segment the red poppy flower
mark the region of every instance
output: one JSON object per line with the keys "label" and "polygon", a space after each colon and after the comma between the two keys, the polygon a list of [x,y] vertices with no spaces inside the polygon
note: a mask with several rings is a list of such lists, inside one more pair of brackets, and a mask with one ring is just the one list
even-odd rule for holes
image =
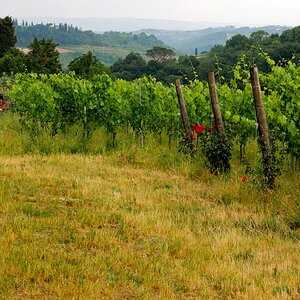
{"label": "red poppy flower", "polygon": [[194,126],[193,124],[193,130],[198,134],[199,134],[205,129],[205,125],[201,124],[200,126],[195,124]]}
{"label": "red poppy flower", "polygon": [[201,124],[199,127],[200,132],[199,133],[201,132],[206,128],[204,124]]}
{"label": "red poppy flower", "polygon": [[195,123],[192,127],[195,132],[197,133],[198,127],[200,127],[196,124]]}
{"label": "red poppy flower", "polygon": [[248,181],[248,177],[247,176],[243,176],[241,180],[243,182],[244,182]]}
{"label": "red poppy flower", "polygon": [[191,134],[191,139],[195,139],[195,134]]}

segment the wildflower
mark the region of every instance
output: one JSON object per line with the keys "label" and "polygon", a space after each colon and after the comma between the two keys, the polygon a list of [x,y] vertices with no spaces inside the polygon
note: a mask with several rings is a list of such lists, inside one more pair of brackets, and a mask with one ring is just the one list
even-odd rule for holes
{"label": "wildflower", "polygon": [[241,180],[243,182],[247,182],[248,181],[248,177],[247,176],[243,176]]}
{"label": "wildflower", "polygon": [[191,134],[191,139],[195,139],[195,134]]}
{"label": "wildflower", "polygon": [[194,126],[193,124],[193,130],[198,134],[199,134],[205,129],[205,125],[203,124],[199,125],[201,126],[195,124]]}
{"label": "wildflower", "polygon": [[200,128],[200,132],[201,132],[207,127],[203,124],[201,124],[199,130]]}

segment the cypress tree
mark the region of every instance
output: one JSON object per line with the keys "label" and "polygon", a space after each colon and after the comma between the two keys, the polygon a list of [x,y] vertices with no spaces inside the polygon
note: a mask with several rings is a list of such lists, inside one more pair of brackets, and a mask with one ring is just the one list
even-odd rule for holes
{"label": "cypress tree", "polygon": [[7,16],[7,17],[0,19],[0,58],[4,56],[11,48],[15,47],[17,40],[15,33],[15,31],[13,21],[11,17]]}
{"label": "cypress tree", "polygon": [[30,72],[48,74],[53,73],[57,73],[61,72],[61,65],[59,61],[59,54],[56,48],[57,44],[51,39],[45,39],[39,40],[35,37],[33,41],[29,47],[30,50],[26,57],[26,62],[29,73]]}

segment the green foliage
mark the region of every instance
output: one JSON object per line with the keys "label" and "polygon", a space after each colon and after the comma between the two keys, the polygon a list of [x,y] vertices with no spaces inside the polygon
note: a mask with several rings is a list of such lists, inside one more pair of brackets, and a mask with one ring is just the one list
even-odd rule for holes
{"label": "green foliage", "polygon": [[241,34],[236,34],[238,35],[235,35],[226,42],[225,49],[227,48],[229,49],[242,50],[247,49],[247,48],[249,45],[249,39],[245,36]]}
{"label": "green foliage", "polygon": [[57,45],[52,39],[45,39],[39,40],[35,37],[34,40],[29,47],[30,51],[26,57],[27,67],[29,72],[45,74],[58,73],[61,71],[61,65],[59,62],[59,52],[55,49]]}
{"label": "green foliage", "polygon": [[273,64],[271,73],[261,76],[265,86],[267,116],[270,121],[270,129],[276,133],[276,138],[280,140],[283,143],[287,145],[288,152],[299,158],[300,156],[299,144],[300,136],[300,101],[299,97],[300,89],[300,67],[297,67],[295,63],[289,61],[285,67],[279,66]]}
{"label": "green foliage", "polygon": [[4,18],[0,18],[0,58],[2,58],[11,48],[15,46],[17,41],[13,24],[13,21],[11,17],[8,16]]}
{"label": "green foliage", "polygon": [[230,162],[232,151],[232,143],[233,141],[229,131],[226,136],[224,132],[219,132],[216,126],[211,127],[207,129],[203,123],[200,127],[201,132],[197,132],[197,126],[199,125],[194,125],[193,127],[197,133],[197,144],[200,143],[201,148],[204,155],[206,159],[206,164],[211,173],[216,174],[226,173],[230,171]]}
{"label": "green foliage", "polygon": [[296,42],[300,43],[300,26],[298,26],[291,29],[284,31],[280,37],[280,40],[283,42]]}
{"label": "green foliage", "polygon": [[254,32],[250,34],[250,40],[259,45],[264,45],[268,42],[269,34],[269,33],[263,30],[259,30],[259,31]]}
{"label": "green foliage", "polygon": [[96,75],[99,75],[104,73],[108,73],[109,69],[103,64],[89,51],[88,53],[76,58],[69,63],[68,70],[70,71],[74,71],[76,75],[78,75],[83,78],[89,79]]}
{"label": "green foliage", "polygon": [[267,188],[274,189],[275,187],[275,178],[282,174],[282,168],[284,157],[284,149],[278,145],[273,135],[270,138],[270,145],[267,146],[259,137],[258,142],[260,149],[262,157],[262,167],[261,178],[260,182],[262,186]]}
{"label": "green foliage", "polygon": [[118,128],[125,127],[127,122],[130,111],[129,102],[128,85],[122,80],[118,80],[114,81],[107,75],[103,75],[94,79],[93,86],[92,85],[93,92],[96,97],[98,103],[94,103],[95,107],[96,117],[98,126],[104,126],[108,132],[113,134],[113,138],[114,140]]}
{"label": "green foliage", "polygon": [[152,49],[148,50],[147,49],[146,55],[154,60],[159,62],[166,61],[175,56],[175,52],[171,49],[162,47],[153,47]]}
{"label": "green foliage", "polygon": [[7,74],[12,74],[21,73],[26,71],[26,63],[25,56],[21,51],[16,48],[12,48],[1,58],[0,59],[0,74],[6,73]]}
{"label": "green foliage", "polygon": [[133,80],[137,78],[143,77],[146,73],[146,63],[139,53],[136,53],[132,52],[128,54],[124,60],[120,59],[114,63],[111,67],[111,71],[112,75],[118,78],[126,80]]}
{"label": "green foliage", "polygon": [[198,61],[195,57],[191,56],[183,56],[178,59],[174,58],[170,58],[167,60],[151,60],[147,62],[137,53],[131,53],[124,59],[120,59],[111,66],[111,72],[113,76],[119,78],[129,80],[133,80],[141,77],[145,75],[151,76],[156,78],[156,80],[169,85],[174,83],[175,79],[180,78],[183,83],[187,83],[198,78],[198,75],[196,71],[196,67],[198,67]]}
{"label": "green foliage", "polygon": [[[13,103],[14,108],[16,109],[20,115],[22,124],[28,128],[32,128],[33,133],[38,126],[47,127],[49,122],[53,122],[55,118],[55,114],[56,104],[54,100],[56,95],[51,88],[49,84],[39,80],[36,74],[24,76],[18,76],[15,84],[12,89],[12,95],[17,101]],[[22,80],[22,85],[18,84]]]}

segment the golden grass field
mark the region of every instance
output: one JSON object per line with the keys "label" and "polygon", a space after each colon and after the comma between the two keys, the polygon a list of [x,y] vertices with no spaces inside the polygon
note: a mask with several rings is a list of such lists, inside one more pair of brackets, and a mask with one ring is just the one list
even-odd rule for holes
{"label": "golden grass field", "polygon": [[21,140],[29,137],[22,133],[13,135],[14,125],[2,125],[0,133],[2,151],[0,158],[0,299],[294,299],[300,299],[300,205],[299,172],[292,174],[288,172],[278,179],[276,191],[259,190],[254,181],[241,182],[242,169],[235,160],[231,174],[224,176],[214,176],[201,166],[166,148],[153,147],[121,149],[100,154],[82,153],[73,154],[61,153],[21,153]]}

